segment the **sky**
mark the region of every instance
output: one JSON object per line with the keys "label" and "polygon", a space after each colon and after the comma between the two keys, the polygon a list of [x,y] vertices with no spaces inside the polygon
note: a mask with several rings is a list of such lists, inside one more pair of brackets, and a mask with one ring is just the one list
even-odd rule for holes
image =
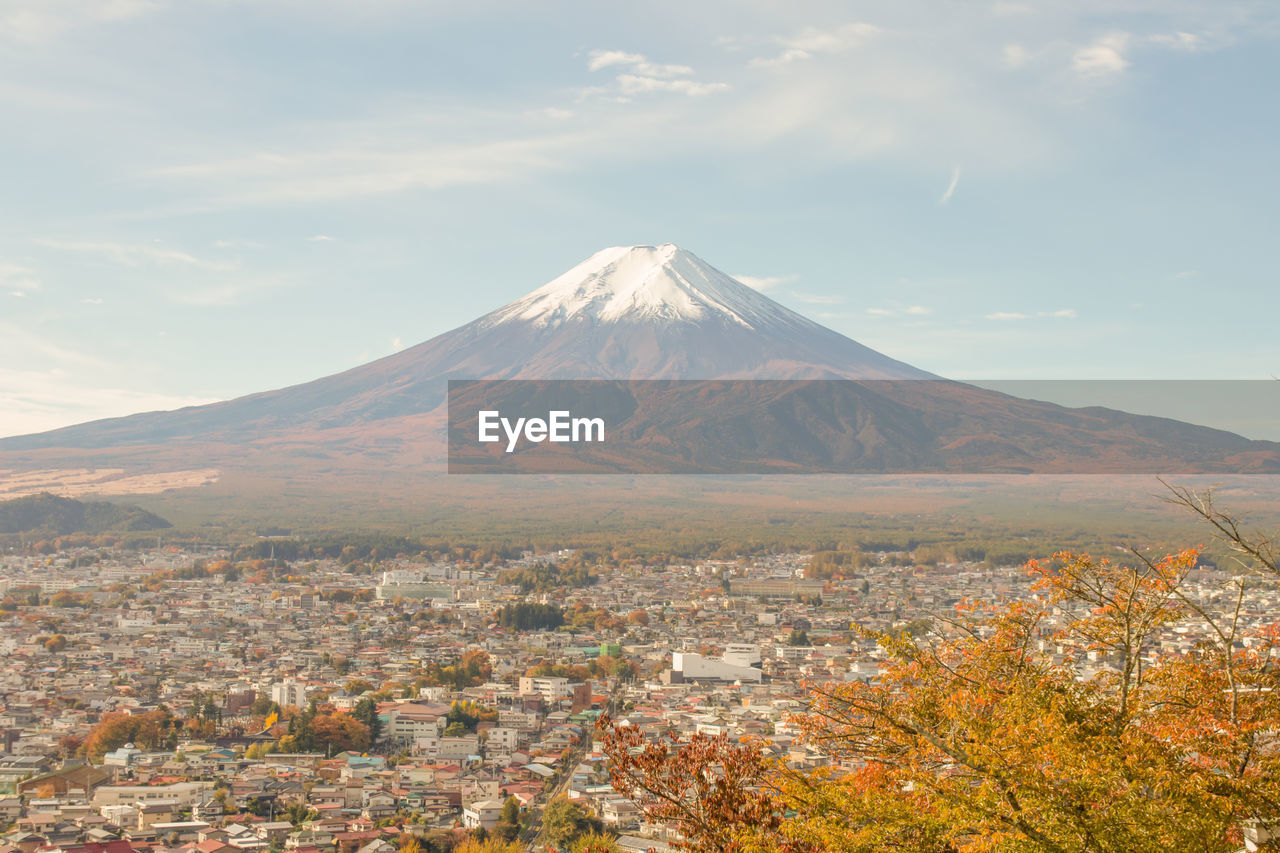
{"label": "sky", "polygon": [[433,337],[527,293],[605,246],[674,242],[790,307],[883,352],[944,376],[972,379],[1265,379],[1280,374],[1280,291],[1275,270],[1280,3],[1225,0],[1036,0],[1032,2],[563,2],[336,0],[0,0],[0,436],[231,397],[323,377]]}

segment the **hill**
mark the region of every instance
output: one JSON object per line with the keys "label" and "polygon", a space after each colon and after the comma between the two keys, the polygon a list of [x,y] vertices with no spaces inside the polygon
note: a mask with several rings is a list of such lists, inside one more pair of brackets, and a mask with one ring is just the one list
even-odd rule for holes
{"label": "hill", "polygon": [[9,534],[47,532],[62,535],[77,533],[134,532],[162,529],[172,527],[168,521],[137,506],[98,501],[83,502],[45,492],[0,503],[0,534]]}

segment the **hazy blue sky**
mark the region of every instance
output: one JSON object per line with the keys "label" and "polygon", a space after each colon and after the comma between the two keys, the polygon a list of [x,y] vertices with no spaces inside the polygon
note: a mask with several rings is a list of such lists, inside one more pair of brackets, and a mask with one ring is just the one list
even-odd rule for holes
{"label": "hazy blue sky", "polygon": [[1275,271],[1280,3],[1219,0],[973,2],[391,2],[387,0],[0,0],[0,436],[100,417],[239,395],[325,375],[434,336],[531,290],[606,245],[675,242],[796,309],[888,354],[944,375],[969,378],[1263,378],[1280,373],[1280,288]]}

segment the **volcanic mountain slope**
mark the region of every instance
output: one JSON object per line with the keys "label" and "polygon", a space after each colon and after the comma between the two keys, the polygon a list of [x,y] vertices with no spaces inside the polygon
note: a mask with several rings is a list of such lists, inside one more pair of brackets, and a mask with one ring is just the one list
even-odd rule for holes
{"label": "volcanic mountain slope", "polygon": [[[1061,465],[1044,468],[1041,461],[1085,455],[1103,463],[1099,470],[1130,470],[1152,461],[1164,470],[1280,471],[1280,444],[1250,441],[1227,432],[1103,410],[1072,410],[949,382],[877,352],[782,307],[675,245],[606,248],[538,290],[457,329],[386,358],[313,382],[206,406],[100,421],[34,435],[0,440],[0,468],[26,469],[64,465],[118,465],[131,471],[200,466],[326,471],[443,471],[445,402],[448,379],[798,379],[909,380],[891,396],[874,389],[848,395],[833,414],[828,402],[790,392],[766,404],[723,413],[705,405],[657,431],[672,441],[695,433],[702,455],[715,458],[717,449],[706,444],[708,417],[735,419],[739,428],[792,437],[796,456],[772,461],[803,468],[815,445],[850,448],[841,458],[819,458],[822,467],[844,470],[1062,471]],[[655,424],[631,424],[637,434]]]}
{"label": "volcanic mountain slope", "polygon": [[444,403],[448,378],[622,379],[763,378],[925,378],[929,374],[881,354],[801,316],[716,269],[690,253],[671,245],[605,248],[545,286],[466,325],[385,358],[313,382],[205,406],[99,421],[34,435],[0,440],[0,451],[58,447],[103,448],[190,439],[240,442],[290,438],[289,433],[359,427],[431,412]]}

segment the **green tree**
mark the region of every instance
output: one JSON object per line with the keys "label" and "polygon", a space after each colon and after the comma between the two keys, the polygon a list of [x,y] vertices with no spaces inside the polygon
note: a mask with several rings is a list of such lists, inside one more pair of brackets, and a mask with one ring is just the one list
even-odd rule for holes
{"label": "green tree", "polygon": [[379,740],[382,728],[382,723],[377,710],[377,703],[371,698],[367,696],[361,698],[352,709],[352,716],[368,727],[370,743],[375,745]]}
{"label": "green tree", "polygon": [[265,693],[258,693],[255,697],[250,709],[251,715],[265,717],[274,712],[278,713],[280,709],[278,705],[272,701],[269,694]]}
{"label": "green tree", "polygon": [[602,823],[587,807],[563,797],[558,797],[546,806],[543,817],[543,832],[548,843],[560,848],[568,848],[581,836],[591,833],[598,833],[604,828]]}
{"label": "green tree", "polygon": [[499,819],[492,832],[494,837],[506,842],[514,841],[519,835],[521,828],[521,816],[519,802],[513,797],[509,797],[504,803]]}

